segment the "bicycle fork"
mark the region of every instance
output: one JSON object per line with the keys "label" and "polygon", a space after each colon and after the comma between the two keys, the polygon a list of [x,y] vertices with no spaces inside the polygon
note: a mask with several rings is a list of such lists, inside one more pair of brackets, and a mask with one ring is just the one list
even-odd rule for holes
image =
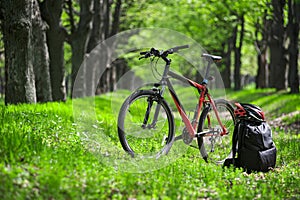
{"label": "bicycle fork", "polygon": [[[148,128],[146,127],[148,122],[151,109],[153,104],[153,101],[150,97],[147,99],[148,103],[145,115],[142,126],[143,129]],[[147,126],[150,128],[151,128],[154,122],[154,119],[152,123],[150,126],[151,127]]]}
{"label": "bicycle fork", "polygon": [[[150,113],[153,105],[153,99],[149,97],[147,101],[148,101],[148,104],[144,119],[143,121],[142,128],[146,128],[149,118]],[[161,107],[162,106],[158,103],[156,106],[155,111],[153,118],[152,123],[148,125],[148,128],[154,128],[156,125],[158,117]],[[157,87],[152,88],[154,89],[152,90],[158,93],[157,95],[158,95],[162,96],[164,92],[165,88],[165,86],[164,85],[160,91]]]}

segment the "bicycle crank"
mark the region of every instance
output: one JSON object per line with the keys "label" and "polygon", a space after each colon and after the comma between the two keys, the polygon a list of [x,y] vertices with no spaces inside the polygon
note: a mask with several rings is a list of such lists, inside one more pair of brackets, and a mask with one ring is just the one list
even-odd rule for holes
{"label": "bicycle crank", "polygon": [[182,132],[182,138],[184,142],[184,143],[188,145],[189,144],[193,141],[194,138],[190,136],[190,135],[187,129],[185,128],[187,127],[185,127]]}

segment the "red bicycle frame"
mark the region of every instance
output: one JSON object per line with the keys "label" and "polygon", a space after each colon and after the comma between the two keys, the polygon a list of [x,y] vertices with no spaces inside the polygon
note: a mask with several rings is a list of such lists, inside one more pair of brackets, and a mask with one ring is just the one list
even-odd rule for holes
{"label": "red bicycle frame", "polygon": [[[200,95],[198,102],[198,104],[195,117],[192,121],[192,123],[191,123],[186,114],[183,107],[180,102],[168,78],[166,81],[169,89],[169,91],[184,123],[189,133],[190,137],[194,137],[198,134],[202,134],[201,133],[196,133],[196,130],[197,126],[201,113],[201,111],[205,102],[209,102],[210,103],[218,121],[218,122],[222,129],[221,136],[227,134],[227,130],[225,126],[223,125],[221,121],[215,104],[213,100],[209,94],[205,82],[199,84],[191,80],[177,74],[169,70],[168,75],[178,80],[183,80],[189,83],[189,85],[190,85],[198,90]],[[208,122],[210,125],[210,118],[208,118]]]}
{"label": "red bicycle frame", "polygon": [[[177,74],[169,70],[170,65],[171,61],[168,59],[164,59],[166,63],[165,69],[163,74],[162,79],[158,85],[162,85],[162,88],[160,94],[162,97],[166,86],[168,86],[169,91],[184,123],[187,130],[191,139],[199,135],[204,134],[208,136],[214,133],[214,131],[203,132],[199,133],[196,132],[197,125],[200,118],[202,107],[203,109],[203,104],[207,102],[210,103],[215,114],[218,122],[222,129],[222,132],[219,134],[222,136],[227,134],[227,128],[223,125],[221,121],[215,104],[208,92],[207,85],[208,80],[206,78],[208,75],[210,66],[212,61],[208,60],[208,65],[206,71],[205,77],[201,84],[195,82],[187,78]],[[171,83],[169,77],[188,83],[191,86],[197,89],[200,95],[198,102],[196,113],[191,123],[187,116],[185,111],[179,100]],[[156,121],[158,113],[160,108],[157,106],[154,121]],[[208,122],[210,127],[210,118],[208,115]]]}

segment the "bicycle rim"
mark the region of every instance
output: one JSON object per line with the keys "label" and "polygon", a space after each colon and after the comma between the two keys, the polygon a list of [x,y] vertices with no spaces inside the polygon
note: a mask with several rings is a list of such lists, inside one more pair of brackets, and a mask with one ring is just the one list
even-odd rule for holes
{"label": "bicycle rim", "polygon": [[[173,140],[174,129],[173,124],[173,117],[171,113],[170,109],[164,100],[158,97],[151,91],[140,91],[135,95],[131,96],[123,105],[120,111],[118,123],[118,132],[120,141],[124,150],[131,154],[133,156],[157,156],[163,153],[167,153],[170,147]],[[154,119],[155,112],[157,107],[160,107],[157,117],[157,120]],[[147,115],[147,119],[145,124],[145,115]]]}
{"label": "bicycle rim", "polygon": [[219,117],[222,123],[226,127],[228,134],[222,136],[219,134],[221,131],[221,127],[214,112],[212,108],[205,109],[202,114],[199,121],[199,132],[204,131],[214,131],[216,132],[204,135],[201,139],[202,144],[201,148],[201,152],[202,156],[208,158],[208,160],[214,162],[218,164],[222,164],[226,158],[231,157],[232,141],[232,134],[234,130],[235,120],[232,106],[228,102],[224,100],[216,100],[215,102]]}

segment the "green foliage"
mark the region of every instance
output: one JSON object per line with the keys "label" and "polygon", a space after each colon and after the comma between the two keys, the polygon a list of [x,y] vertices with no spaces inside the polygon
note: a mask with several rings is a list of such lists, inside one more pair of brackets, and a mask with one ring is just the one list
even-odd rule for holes
{"label": "green foliage", "polygon": [[[79,137],[80,130],[74,122],[72,110],[72,102],[65,103],[52,103],[32,105],[0,106],[0,147],[0,199],[199,199],[203,198],[214,199],[299,199],[300,170],[299,166],[300,154],[300,139],[299,134],[292,133],[288,134],[280,130],[275,132],[274,139],[278,149],[277,168],[267,173],[257,173],[247,174],[238,169],[229,168],[224,169],[211,163],[207,164],[201,158],[198,150],[190,147],[187,152],[175,162],[161,169],[146,173],[129,173],[116,169],[104,162],[104,156],[95,154],[88,149]],[[236,100],[255,103],[263,107],[271,118],[275,117],[283,113],[299,110],[299,96],[282,93],[276,93],[272,90],[252,90],[237,92],[230,92],[229,96]],[[115,115],[128,92],[123,91],[117,94],[104,95],[95,99],[96,110],[99,122],[97,126],[100,135],[104,133],[109,136],[110,140],[118,144]],[[113,158],[119,155],[109,155]]]}
{"label": "green foliage", "polygon": [[69,1],[64,3],[64,7],[61,18],[62,24],[67,30],[69,34],[72,34],[72,28],[77,28],[77,24],[79,23],[80,17],[79,15],[80,11],[80,2],[76,1]]}
{"label": "green foliage", "polygon": [[[243,14],[245,21],[245,34],[242,49],[242,67],[241,71],[242,75],[251,75],[255,77],[257,69],[257,49],[255,49],[255,31],[258,30],[257,37],[261,39],[262,26],[264,14],[271,15],[271,10],[269,5],[268,7],[269,0],[257,1],[234,1],[226,0],[222,1],[212,0],[197,1],[191,0],[159,1],[140,1],[134,0],[126,8],[126,15],[124,15],[122,26],[126,29],[150,27],[155,28],[166,28],[180,32],[193,39],[202,46],[209,52],[215,54],[221,54],[226,51],[228,40],[232,37],[233,29],[240,23],[240,19]],[[234,60],[232,57],[232,65]],[[128,66],[132,66],[130,62]]]}
{"label": "green foliage", "polygon": [[72,54],[71,46],[67,43],[65,43],[64,46],[64,56],[65,66],[66,74],[71,74],[72,70],[72,64],[71,60]]}

